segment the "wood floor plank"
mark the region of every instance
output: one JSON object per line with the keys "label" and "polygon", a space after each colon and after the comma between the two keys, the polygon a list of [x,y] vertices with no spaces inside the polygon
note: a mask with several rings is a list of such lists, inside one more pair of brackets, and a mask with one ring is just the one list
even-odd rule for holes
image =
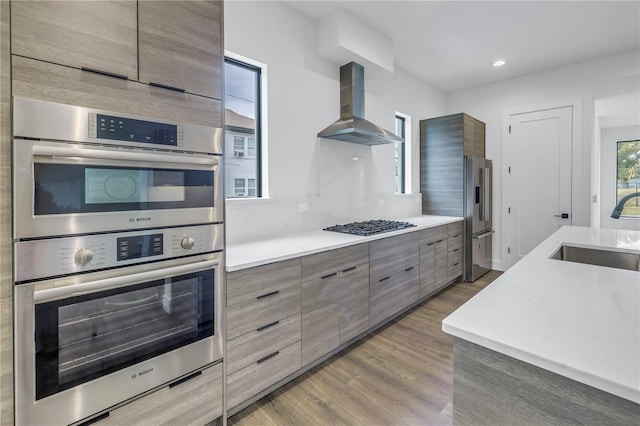
{"label": "wood floor plank", "polygon": [[440,292],[395,320],[228,419],[230,426],[276,425],[452,425],[453,361],[453,337],[441,331],[441,321],[501,274],[496,271],[491,271],[473,283],[457,283]]}

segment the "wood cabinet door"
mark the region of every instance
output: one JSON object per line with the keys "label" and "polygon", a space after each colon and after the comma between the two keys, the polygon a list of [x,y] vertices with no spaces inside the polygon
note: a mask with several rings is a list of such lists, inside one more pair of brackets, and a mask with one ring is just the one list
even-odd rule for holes
{"label": "wood cabinet door", "polygon": [[376,240],[370,243],[370,274],[371,282],[375,282],[384,277],[404,270],[410,267],[418,265],[419,261],[419,232],[408,233]]}
{"label": "wood cabinet door", "polygon": [[435,277],[435,284],[436,288],[440,288],[447,283],[448,273],[448,260],[447,239],[444,240],[436,241],[434,245],[435,247],[435,263],[434,267]]}
{"label": "wood cabinet door", "polygon": [[435,274],[435,242],[432,242],[420,247],[420,297],[423,297],[435,291],[436,287]]}
{"label": "wood cabinet door", "polygon": [[[375,325],[391,317],[414,302],[418,300],[419,296],[419,268],[416,266],[381,279],[375,282],[371,282],[370,293],[370,321],[371,325]],[[445,274],[446,272],[446,259],[445,261]]]}
{"label": "wood cabinet door", "polygon": [[339,323],[339,339],[341,344],[360,334],[369,328],[369,264],[367,263],[346,269],[339,274],[339,302],[340,306]]}
{"label": "wood cabinet door", "polygon": [[78,68],[88,68],[125,77],[134,81],[138,79],[137,48],[137,3],[133,0],[124,1],[16,1],[11,3],[11,32],[12,54]]}
{"label": "wood cabinet door", "polygon": [[223,62],[222,41],[222,1],[140,1],[138,5],[139,75],[139,82],[158,84],[213,98],[221,99],[222,66]]}
{"label": "wood cabinet door", "polygon": [[338,273],[329,276],[308,281],[302,283],[302,311],[301,338],[302,366],[308,364],[333,349],[339,345],[339,300]]}

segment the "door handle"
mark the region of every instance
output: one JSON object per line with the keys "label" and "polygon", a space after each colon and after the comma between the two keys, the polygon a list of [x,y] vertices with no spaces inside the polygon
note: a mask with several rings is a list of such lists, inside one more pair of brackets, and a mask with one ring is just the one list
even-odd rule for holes
{"label": "door handle", "polygon": [[495,232],[493,229],[482,234],[476,235],[475,235],[471,238],[476,239],[482,239],[486,238],[490,236]]}
{"label": "door handle", "polygon": [[567,213],[563,213],[561,214],[557,214],[553,216],[556,217],[564,219],[568,219],[569,218],[569,214]]}

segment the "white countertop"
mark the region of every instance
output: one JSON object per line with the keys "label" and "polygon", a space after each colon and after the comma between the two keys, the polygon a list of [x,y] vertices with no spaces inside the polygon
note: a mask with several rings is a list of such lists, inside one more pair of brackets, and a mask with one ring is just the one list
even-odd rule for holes
{"label": "white countertop", "polygon": [[452,335],[632,401],[640,404],[640,272],[548,259],[564,242],[579,246],[593,246],[621,251],[640,253],[640,232],[619,230],[576,227],[563,227],[543,242],[515,265],[453,313],[443,320],[443,330]]}
{"label": "white countertop", "polygon": [[235,245],[226,245],[226,271],[231,272],[306,255],[371,241],[383,238],[464,220],[460,217],[423,215],[414,217],[395,219],[396,220],[409,222],[416,225],[416,227],[365,237],[320,230],[291,235],[270,239]]}

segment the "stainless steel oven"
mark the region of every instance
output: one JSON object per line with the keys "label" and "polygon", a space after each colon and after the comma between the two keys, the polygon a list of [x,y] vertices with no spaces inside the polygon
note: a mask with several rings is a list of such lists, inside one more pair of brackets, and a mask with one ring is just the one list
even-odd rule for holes
{"label": "stainless steel oven", "polygon": [[221,129],[173,122],[48,102],[16,98],[14,102],[14,239],[37,238],[121,230],[221,222],[223,218],[221,174],[222,151],[221,142]]}
{"label": "stainless steel oven", "polygon": [[222,224],[205,225],[21,241],[16,243],[15,336],[16,425],[69,424],[108,409],[131,398],[184,377],[222,358],[222,283],[223,279]]}

